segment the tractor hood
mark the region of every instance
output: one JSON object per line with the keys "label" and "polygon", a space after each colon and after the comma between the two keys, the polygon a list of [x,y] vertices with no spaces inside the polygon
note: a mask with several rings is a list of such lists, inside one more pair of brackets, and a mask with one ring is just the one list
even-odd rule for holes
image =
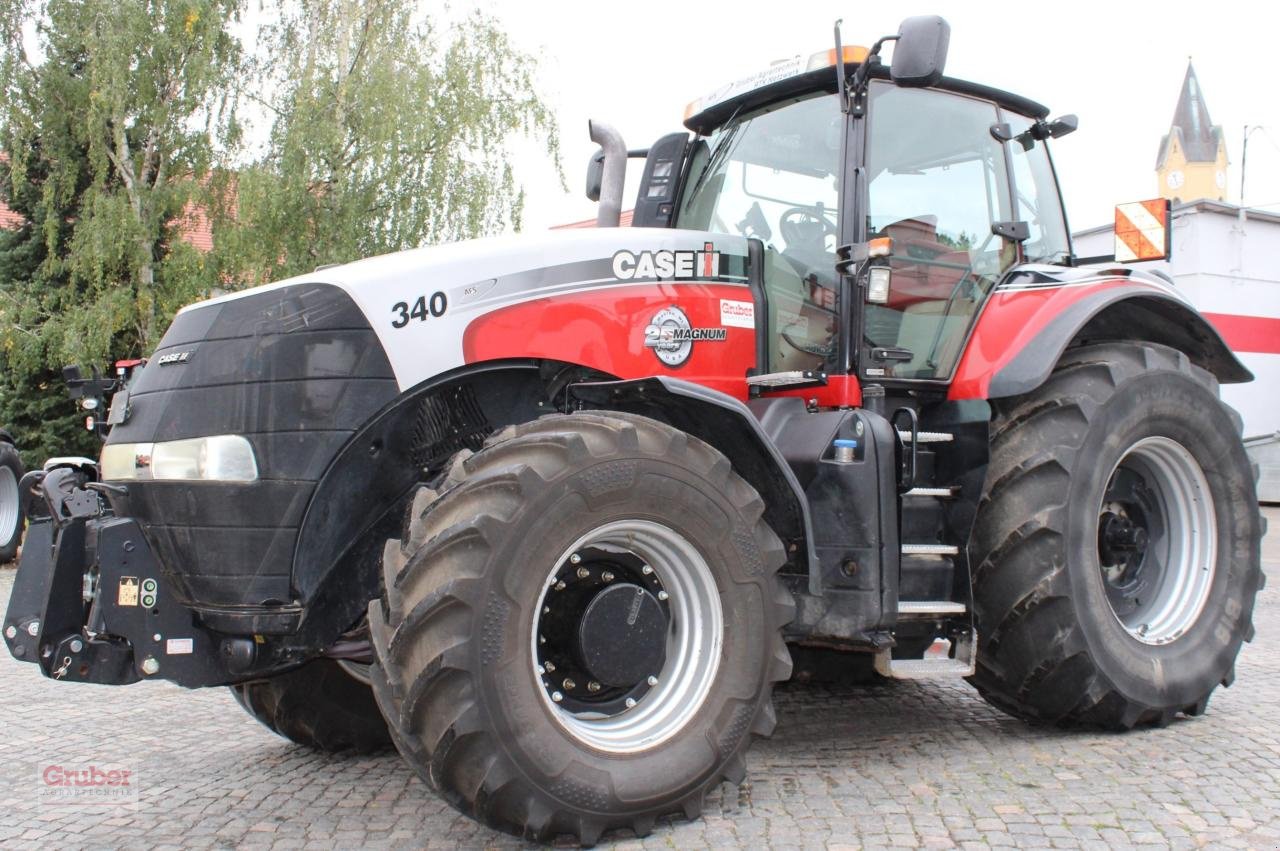
{"label": "tractor hood", "polygon": [[[645,282],[718,281],[745,285],[747,245],[745,237],[686,230],[626,227],[598,229],[571,229],[475,240],[405,251],[366,259],[205,301],[183,308],[175,325],[189,317],[242,299],[257,300],[273,291],[331,285],[346,293],[378,337],[401,391],[465,363],[464,340],[468,327],[479,317],[525,301]],[[158,355],[171,343],[167,336]]]}

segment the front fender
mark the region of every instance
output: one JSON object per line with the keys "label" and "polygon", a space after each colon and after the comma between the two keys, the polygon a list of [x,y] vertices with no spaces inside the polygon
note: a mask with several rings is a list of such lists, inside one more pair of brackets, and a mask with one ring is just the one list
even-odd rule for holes
{"label": "front fender", "polygon": [[664,421],[710,444],[726,455],[737,472],[760,493],[766,505],[765,519],[784,541],[802,546],[806,564],[797,566],[807,570],[818,562],[809,507],[804,490],[792,469],[758,419],[744,403],[727,394],[692,382],[665,376],[644,379],[572,385],[571,392],[574,398],[590,407],[631,412]]}
{"label": "front fender", "polygon": [[998,285],[982,310],[960,361],[949,392],[951,400],[1000,398],[1024,394],[1044,383],[1070,344],[1122,340],[1146,341],[1167,345],[1185,353],[1193,363],[1211,372],[1223,383],[1248,382],[1254,376],[1234,355],[1215,329],[1177,290],[1160,279],[1137,270],[1110,269],[1100,273],[1092,270],[1048,270],[1044,267],[1027,267],[1014,272]]}

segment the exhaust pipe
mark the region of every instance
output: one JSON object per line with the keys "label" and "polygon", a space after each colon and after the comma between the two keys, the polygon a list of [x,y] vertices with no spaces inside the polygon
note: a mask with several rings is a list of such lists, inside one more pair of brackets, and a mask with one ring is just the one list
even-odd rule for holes
{"label": "exhaust pipe", "polygon": [[628,151],[619,132],[608,124],[589,120],[589,132],[591,140],[601,146],[604,156],[597,220],[597,227],[619,227]]}

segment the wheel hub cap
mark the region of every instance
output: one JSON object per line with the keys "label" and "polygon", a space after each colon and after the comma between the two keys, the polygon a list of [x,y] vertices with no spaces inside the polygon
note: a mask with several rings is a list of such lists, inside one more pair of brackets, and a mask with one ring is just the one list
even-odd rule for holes
{"label": "wheel hub cap", "polygon": [[583,547],[565,559],[546,593],[538,628],[539,637],[538,662],[544,690],[556,704],[569,711],[597,713],[608,716],[627,711],[648,692],[664,665],[670,622],[669,597],[653,568],[631,552],[614,552],[596,547]]}
{"label": "wheel hub cap", "polygon": [[596,594],[585,610],[579,628],[579,654],[588,672],[601,684],[616,687],[632,687],[660,670],[664,658],[668,619],[655,595],[639,585],[624,583],[610,586]]}

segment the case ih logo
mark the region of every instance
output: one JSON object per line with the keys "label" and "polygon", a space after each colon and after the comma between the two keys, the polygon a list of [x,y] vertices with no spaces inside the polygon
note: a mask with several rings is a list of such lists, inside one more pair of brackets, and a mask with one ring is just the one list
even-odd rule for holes
{"label": "case ih logo", "polygon": [[660,362],[671,367],[678,367],[690,357],[693,341],[724,342],[727,338],[727,328],[693,328],[685,314],[679,307],[672,305],[657,312],[645,330],[644,346],[653,349]]}
{"label": "case ih logo", "polygon": [[687,279],[717,276],[720,266],[720,254],[714,250],[714,243],[706,242],[702,250],[666,250],[633,252],[622,249],[613,255],[612,266],[615,277],[622,280],[657,278],[662,279]]}

